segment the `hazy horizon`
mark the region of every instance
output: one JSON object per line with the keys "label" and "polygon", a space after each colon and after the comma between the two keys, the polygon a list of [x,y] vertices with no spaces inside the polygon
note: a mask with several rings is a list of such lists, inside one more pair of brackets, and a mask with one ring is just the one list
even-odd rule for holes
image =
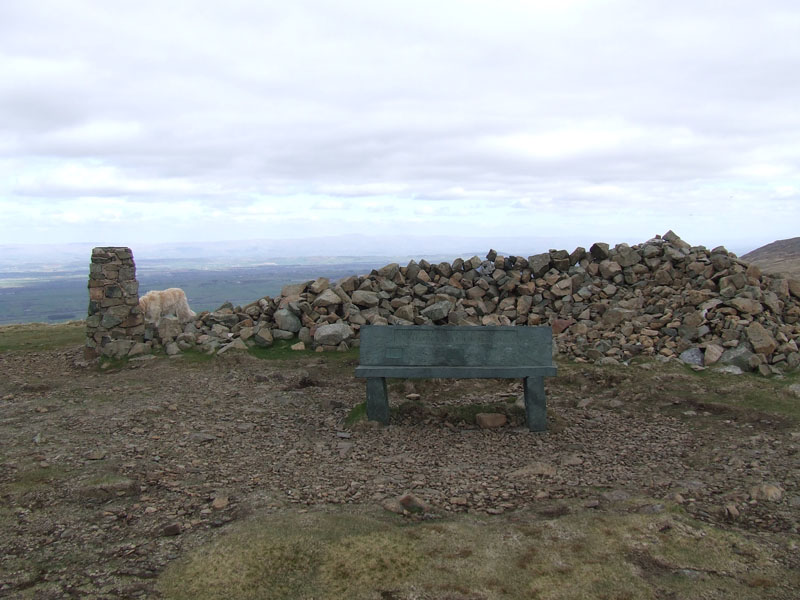
{"label": "hazy horizon", "polygon": [[[424,236],[372,236],[364,235],[312,238],[265,239],[125,244],[116,243],[14,244],[0,244],[0,270],[24,269],[33,271],[72,265],[79,269],[89,264],[91,249],[98,246],[126,246],[131,248],[138,263],[142,265],[170,260],[184,261],[183,266],[187,267],[194,260],[199,268],[217,264],[222,268],[233,266],[251,266],[265,264],[270,259],[277,260],[276,264],[290,264],[294,261],[312,264],[322,264],[328,259],[339,259],[355,257],[369,259],[417,259],[435,257],[444,260],[469,257],[475,255],[482,257],[492,248],[505,255],[529,256],[553,248],[571,250],[579,246],[587,248],[594,242],[638,244],[653,238],[655,234],[640,240],[620,240],[596,239],[590,242],[572,239],[546,238],[497,238],[444,236],[432,239]],[[715,246],[724,245],[730,251],[741,256],[757,247],[740,247],[721,244],[710,245],[694,240],[685,240],[693,245]]]}

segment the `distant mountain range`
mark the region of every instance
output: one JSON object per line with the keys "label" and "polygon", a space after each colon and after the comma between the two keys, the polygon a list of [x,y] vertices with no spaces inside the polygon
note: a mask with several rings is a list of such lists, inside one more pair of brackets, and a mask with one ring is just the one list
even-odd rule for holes
{"label": "distant mountain range", "polygon": [[755,264],[765,272],[783,274],[800,280],[800,236],[791,239],[779,240],[768,244],[741,256],[742,260]]}

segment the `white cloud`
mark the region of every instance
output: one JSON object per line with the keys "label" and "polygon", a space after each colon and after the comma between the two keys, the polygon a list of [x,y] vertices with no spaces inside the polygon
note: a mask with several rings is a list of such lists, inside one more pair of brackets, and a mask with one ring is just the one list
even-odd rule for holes
{"label": "white cloud", "polygon": [[[669,228],[698,232],[697,243],[717,244],[732,236],[757,242],[797,235],[800,139],[800,7],[792,0],[760,3],[731,0],[724,7],[681,0],[667,4],[648,0],[408,1],[323,0],[291,2],[235,0],[223,6],[212,0],[118,3],[7,0],[0,4],[0,209],[0,240],[87,241],[94,233],[153,241],[155,237],[227,238],[226,223],[235,223],[235,235],[322,234],[332,227],[351,233],[481,230],[488,235],[529,235],[555,220],[559,228],[610,241],[610,233],[643,239]],[[766,210],[783,210],[779,218],[757,221]],[[179,223],[176,228],[153,226],[157,219]]]}

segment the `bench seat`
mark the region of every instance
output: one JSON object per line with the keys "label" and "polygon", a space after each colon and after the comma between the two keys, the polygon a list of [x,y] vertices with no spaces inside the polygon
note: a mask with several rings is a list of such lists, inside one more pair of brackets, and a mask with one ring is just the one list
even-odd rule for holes
{"label": "bench seat", "polygon": [[557,375],[557,368],[553,366],[490,367],[424,366],[358,366],[355,373],[356,377],[364,378],[375,377],[398,378],[449,378],[456,379],[517,378],[551,376]]}
{"label": "bench seat", "polygon": [[552,331],[550,327],[504,326],[493,327],[435,326],[363,326],[361,330],[360,361],[354,376],[366,379],[367,415],[369,419],[389,424],[389,408],[386,378],[438,378],[451,379],[474,378],[522,378],[523,384],[527,425],[531,431],[543,432],[547,429],[546,403],[544,377],[557,375],[557,369],[552,360]]}

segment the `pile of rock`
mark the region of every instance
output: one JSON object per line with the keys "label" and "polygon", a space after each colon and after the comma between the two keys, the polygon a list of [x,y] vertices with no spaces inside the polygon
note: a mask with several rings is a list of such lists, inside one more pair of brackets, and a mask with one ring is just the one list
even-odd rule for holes
{"label": "pile of rock", "polygon": [[800,367],[800,282],[760,273],[758,268],[741,261],[722,247],[711,249],[690,245],[671,232],[638,245],[595,243],[590,249],[554,250],[528,257],[502,256],[491,250],[484,261],[477,257],[433,264],[412,261],[405,267],[393,263],[364,276],[352,276],[332,284],[326,277],[285,287],[278,298],[265,297],[244,307],[223,306],[182,327],[167,318],[147,330],[147,338],[166,347],[171,354],[193,347],[220,352],[255,344],[269,347],[275,339],[300,339],[295,347],[313,347],[319,350],[345,349],[357,343],[361,325],[551,325],[559,351],[578,359],[613,363],[641,355],[673,357],[698,365],[729,364],[729,369],[758,370],[765,374]]}
{"label": "pile of rock", "polygon": [[88,316],[86,320],[87,336],[85,353],[90,359],[100,355],[119,357],[127,356],[138,342],[140,352],[144,350],[143,344],[145,330],[144,321],[138,306],[139,299],[135,265],[131,250],[126,247],[96,247],[92,252],[88,285],[89,291]]}

